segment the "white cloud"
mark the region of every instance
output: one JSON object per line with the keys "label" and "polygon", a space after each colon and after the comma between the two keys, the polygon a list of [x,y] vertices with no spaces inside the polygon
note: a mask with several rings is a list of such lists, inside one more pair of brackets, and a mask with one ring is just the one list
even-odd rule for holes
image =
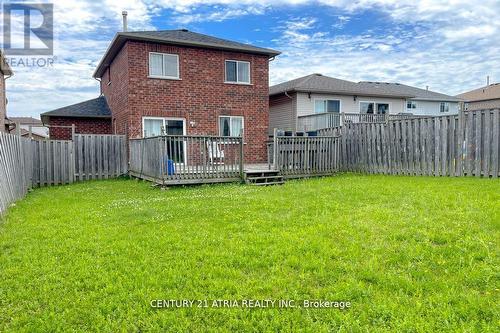
{"label": "white cloud", "polygon": [[[313,4],[323,11],[326,6],[334,9],[331,22],[323,22],[309,13],[306,17],[282,17],[276,27],[281,37],[268,42],[269,46],[284,51],[271,65],[271,82],[275,83],[315,71],[350,80],[375,80],[398,81],[454,94],[481,84],[487,74],[500,79],[500,51],[500,22],[497,18],[500,8],[500,1],[494,0],[473,1],[467,0],[268,0],[114,0],[68,0],[55,2],[55,53],[57,60],[54,68],[42,70],[15,68],[15,76],[7,81],[10,115],[36,115],[40,112],[98,96],[98,83],[90,77],[109,43],[110,36],[121,29],[121,10],[129,10],[129,27],[133,30],[155,30],[153,22],[166,8],[169,12],[169,20],[179,24],[190,24],[208,21],[219,22],[252,15],[265,15],[272,10],[274,16],[285,10],[307,4]],[[344,28],[347,23],[355,25],[356,15],[367,10],[377,11],[394,25],[393,31],[364,31],[355,35],[348,35]],[[409,31],[407,25],[414,26]],[[260,28],[248,27],[256,31]]]}

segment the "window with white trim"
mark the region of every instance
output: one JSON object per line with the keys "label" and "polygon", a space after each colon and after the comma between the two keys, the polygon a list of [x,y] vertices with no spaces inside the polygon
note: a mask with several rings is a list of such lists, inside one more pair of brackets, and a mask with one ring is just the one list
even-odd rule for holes
{"label": "window with white trim", "polygon": [[441,102],[440,105],[440,112],[442,113],[449,112],[450,108],[450,104],[447,102]]}
{"label": "window with white trim", "polygon": [[219,116],[219,132],[220,136],[234,136],[232,137],[242,136],[244,128],[244,120],[242,116]]}
{"label": "window with white trim", "polygon": [[320,99],[316,99],[314,102],[315,113],[321,113],[332,112],[339,113],[340,111],[340,100]]}
{"label": "window with white trim", "polygon": [[416,101],[407,101],[407,108],[408,110],[412,109],[416,109],[417,108],[417,104]]}
{"label": "window with white trim", "polygon": [[360,102],[360,113],[365,114],[374,114],[375,104],[374,102]]}
{"label": "window with white trim", "polygon": [[185,135],[185,128],[184,119],[172,118],[148,117],[143,117],[143,137],[148,137],[164,135]]}
{"label": "window with white trim", "polygon": [[385,103],[365,102],[361,102],[359,103],[360,109],[360,113],[363,114],[388,114],[389,112],[390,107],[389,103]]}
{"label": "window with white trim", "polygon": [[153,78],[179,79],[179,56],[175,54],[168,54],[164,53],[150,52],[149,55],[149,76]]}
{"label": "window with white trim", "polygon": [[243,61],[229,60],[225,60],[225,82],[232,83],[250,84],[250,62]]}

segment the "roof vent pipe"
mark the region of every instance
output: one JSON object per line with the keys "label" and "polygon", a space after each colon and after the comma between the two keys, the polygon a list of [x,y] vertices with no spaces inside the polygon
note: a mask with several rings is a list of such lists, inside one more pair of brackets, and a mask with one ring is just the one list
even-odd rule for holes
{"label": "roof vent pipe", "polygon": [[491,85],[490,84],[490,77],[488,74],[487,79],[487,86]]}
{"label": "roof vent pipe", "polygon": [[429,86],[427,84],[426,88],[427,92],[429,90]]}
{"label": "roof vent pipe", "polygon": [[123,32],[127,32],[128,28],[127,27],[127,15],[128,15],[127,11],[122,11],[123,21]]}

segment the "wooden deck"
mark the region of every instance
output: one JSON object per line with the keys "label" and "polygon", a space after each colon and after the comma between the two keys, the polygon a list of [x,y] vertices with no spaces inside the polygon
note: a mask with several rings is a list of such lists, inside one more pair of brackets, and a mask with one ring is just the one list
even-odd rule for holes
{"label": "wooden deck", "polygon": [[258,164],[245,164],[241,174],[239,170],[239,165],[227,165],[222,164],[218,165],[201,167],[202,166],[190,166],[184,165],[180,168],[176,169],[173,174],[166,174],[162,177],[157,177],[134,171],[129,171],[130,176],[150,181],[160,185],[171,185],[194,184],[215,183],[242,182],[246,179],[245,175],[248,173],[259,173],[273,171],[272,167],[266,163],[262,163]]}

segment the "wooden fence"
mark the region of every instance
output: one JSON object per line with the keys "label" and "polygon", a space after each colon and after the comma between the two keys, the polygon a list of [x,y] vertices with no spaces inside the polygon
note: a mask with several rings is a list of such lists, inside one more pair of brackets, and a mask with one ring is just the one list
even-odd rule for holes
{"label": "wooden fence", "polygon": [[274,140],[273,155],[274,168],[279,171],[286,178],[294,178],[311,176],[332,174],[339,170],[341,164],[340,157],[340,136],[320,137],[281,137],[277,136]]}
{"label": "wooden fence", "polygon": [[459,115],[432,117],[390,121],[386,123],[368,123],[348,124],[342,128],[342,166],[344,170],[374,173],[414,175],[455,176],[498,177],[499,173],[500,110],[483,110],[466,112]]}
{"label": "wooden fence", "polygon": [[128,168],[128,159],[126,145],[126,140],[125,136],[117,135],[91,135],[77,134],[73,136],[74,150],[74,162],[75,160],[74,170],[75,180],[80,181],[85,180],[114,178],[126,173]]}
{"label": "wooden fence", "polygon": [[124,136],[108,135],[75,135],[74,141],[56,140],[45,140],[41,141],[31,140],[13,135],[0,133],[0,214],[2,214],[11,203],[23,197],[30,188],[72,183],[76,181],[116,177],[127,172],[128,160],[126,148],[126,141]]}
{"label": "wooden fence", "polygon": [[158,136],[147,138],[130,140],[130,174],[136,177],[153,181],[160,184],[179,184],[225,182],[237,181],[243,179],[243,139],[239,137],[199,136]]}
{"label": "wooden fence", "polygon": [[30,150],[30,141],[21,137],[2,133],[0,131],[0,214],[1,216],[11,204],[25,195],[31,185],[31,168],[27,167],[31,164],[31,154],[23,153]]}
{"label": "wooden fence", "polygon": [[30,141],[28,145],[29,151],[25,151],[24,153],[32,156],[32,164],[31,166],[32,174],[30,187],[48,186],[73,183],[75,179],[74,176],[74,148],[72,141],[60,140],[45,140],[41,141]]}

